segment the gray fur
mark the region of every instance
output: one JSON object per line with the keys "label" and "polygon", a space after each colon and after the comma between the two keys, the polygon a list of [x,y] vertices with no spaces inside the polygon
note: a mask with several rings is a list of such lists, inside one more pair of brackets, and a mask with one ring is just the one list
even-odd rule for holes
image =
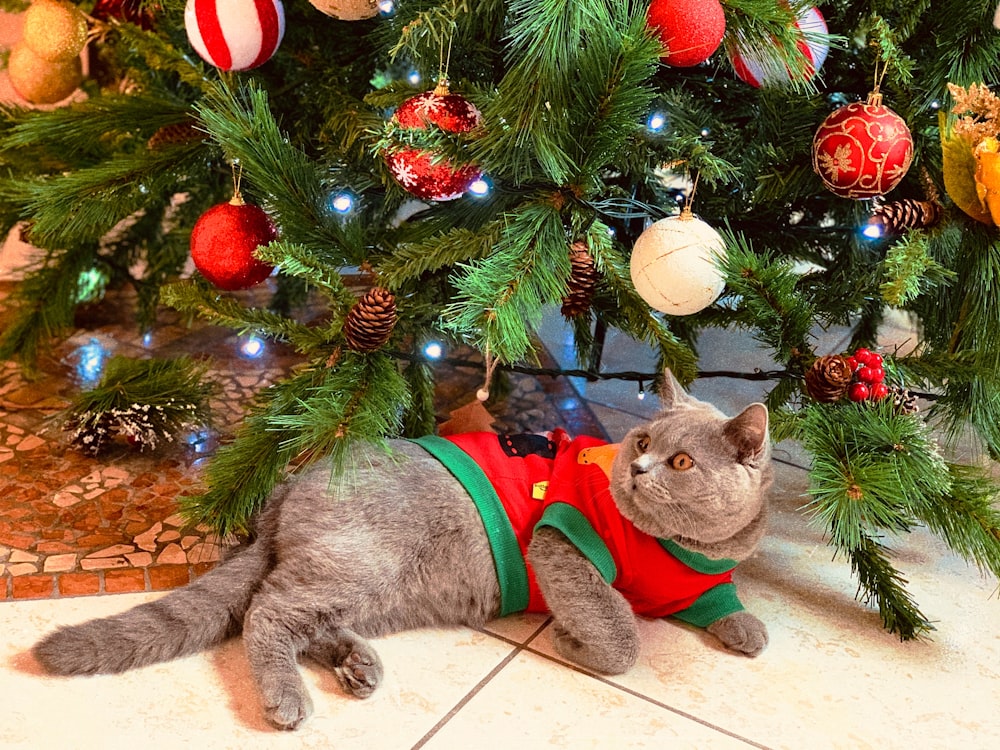
{"label": "gray fur", "polygon": [[[296,661],[304,655],[331,669],[347,692],[363,699],[376,690],[383,673],[379,657],[366,639],[417,627],[463,625],[478,628],[499,613],[500,593],[490,546],[478,511],[446,468],[416,444],[393,440],[391,457],[367,448],[356,453],[356,467],[331,489],[329,470],[316,466],[289,479],[273,495],[259,518],[255,541],[188,587],[119,615],[57,630],[37,643],[33,653],[49,672],[62,675],[116,672],[197,652],[241,632],[266,717],[278,728],[296,729],[312,710]],[[757,403],[730,420],[713,407],[688,396],[667,371],[662,392],[663,412],[627,435],[613,467],[611,490],[621,511],[641,529],[713,557],[746,558],[763,535],[766,518],[764,495],[770,481],[766,409]],[[635,663],[639,649],[635,617],[626,601],[558,530],[542,527],[530,542],[528,557],[554,619],[553,638],[558,652],[584,666],[609,675],[625,672]],[[732,650],[756,656],[768,642],[765,626],[751,614],[741,611],[707,628]],[[696,458],[695,467],[683,473],[669,469],[668,459],[682,449]]]}

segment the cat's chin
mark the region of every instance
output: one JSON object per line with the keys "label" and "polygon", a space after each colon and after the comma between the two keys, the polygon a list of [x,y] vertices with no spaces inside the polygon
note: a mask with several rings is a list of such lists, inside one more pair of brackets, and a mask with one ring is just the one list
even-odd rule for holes
{"label": "cat's chin", "polygon": [[747,525],[731,536],[724,539],[714,540],[700,540],[679,534],[668,537],[683,547],[702,554],[712,559],[729,559],[737,561],[742,561],[751,555],[757,547],[766,530],[767,514],[766,507],[762,507],[757,516]]}

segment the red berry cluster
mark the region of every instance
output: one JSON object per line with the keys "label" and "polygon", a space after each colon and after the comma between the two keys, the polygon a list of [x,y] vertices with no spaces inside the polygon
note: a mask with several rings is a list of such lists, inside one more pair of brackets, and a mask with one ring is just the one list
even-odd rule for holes
{"label": "red berry cluster", "polygon": [[884,384],[885,374],[883,367],[883,359],[881,355],[864,347],[856,349],[855,353],[846,358],[854,374],[854,378],[848,389],[848,397],[851,401],[858,402],[869,400],[880,401],[889,395],[889,388]]}

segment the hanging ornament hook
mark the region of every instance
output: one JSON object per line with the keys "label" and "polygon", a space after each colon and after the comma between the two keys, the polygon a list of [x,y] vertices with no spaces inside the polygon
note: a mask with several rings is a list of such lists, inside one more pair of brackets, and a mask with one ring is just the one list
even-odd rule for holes
{"label": "hanging ornament hook", "polygon": [[233,196],[230,201],[230,204],[236,206],[244,205],[244,201],[241,192],[241,183],[243,171],[242,165],[238,160],[234,160],[231,164],[233,183]]}
{"label": "hanging ornament hook", "polygon": [[445,50],[445,44],[443,39],[439,52],[439,70],[437,83],[435,89],[435,93],[439,96],[444,96],[450,94],[449,81],[449,76],[450,62],[454,32],[452,28],[452,33],[448,35],[447,44],[447,53]]}

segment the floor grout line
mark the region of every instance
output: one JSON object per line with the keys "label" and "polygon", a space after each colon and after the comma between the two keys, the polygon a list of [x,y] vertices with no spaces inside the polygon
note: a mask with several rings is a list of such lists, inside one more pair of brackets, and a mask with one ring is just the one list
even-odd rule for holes
{"label": "floor grout line", "polygon": [[461,699],[417,742],[412,746],[411,750],[418,750],[428,742],[495,677],[515,658],[526,649],[527,645],[537,637],[551,622],[551,618],[549,618],[540,626],[522,643],[518,643],[507,638],[484,630],[477,631],[496,638],[513,646],[513,650],[509,653]]}
{"label": "floor grout line", "polygon": [[761,750],[771,750],[770,746],[764,745],[748,738],[712,723],[623,685],[616,683],[605,677],[587,670],[577,665],[529,647],[527,645],[521,650],[562,666],[589,677],[607,686],[620,691],[712,730],[728,736]]}

